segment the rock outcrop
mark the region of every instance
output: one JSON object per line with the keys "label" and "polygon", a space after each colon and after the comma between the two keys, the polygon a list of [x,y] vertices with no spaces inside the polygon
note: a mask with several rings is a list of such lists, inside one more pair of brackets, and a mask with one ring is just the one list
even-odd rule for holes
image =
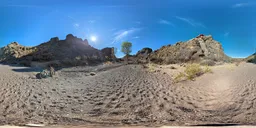
{"label": "rock outcrop", "polygon": [[150,48],[143,48],[142,50],[138,51],[136,55],[135,56],[137,63],[148,63],[149,62],[149,58],[150,54],[154,51]]}
{"label": "rock outcrop", "polygon": [[62,64],[66,63],[65,64],[73,66],[73,64],[75,65],[86,64],[93,64],[100,63],[107,60],[110,60],[116,56],[111,52],[107,52],[112,50],[112,48],[106,48],[102,50],[99,50],[90,46],[87,40],[83,40],[72,35],[73,34],[68,34],[70,35],[67,35],[65,40],[61,40],[60,41],[58,37],[51,38],[50,41],[41,44],[37,46],[31,48],[18,45],[17,43],[13,43],[3,48],[1,48],[0,54],[1,62],[7,62],[5,63],[16,62],[14,63],[26,62],[25,66],[29,66],[32,62],[46,62],[57,61],[61,63]]}
{"label": "rock outcrop", "polygon": [[193,62],[202,62],[207,61],[211,62],[224,61],[228,60],[230,58],[228,56],[224,54],[223,49],[221,44],[213,39],[211,35],[207,36],[205,36],[201,34],[195,38],[192,39],[186,42],[179,42],[172,46],[170,45],[164,46],[161,48],[153,52],[150,56],[150,61],[155,63],[166,64],[178,63]]}
{"label": "rock outcrop", "polygon": [[246,58],[245,61],[247,62],[256,64],[256,53],[254,53],[254,54]]}
{"label": "rock outcrop", "polygon": [[103,48],[101,51],[102,55],[106,60],[111,61],[116,60],[115,51],[114,47],[109,48],[111,47],[106,47],[108,48]]}
{"label": "rock outcrop", "polygon": [[36,51],[38,49],[35,47],[26,47],[21,45],[16,42],[13,42],[8,45],[0,49],[0,61],[15,61],[17,59],[32,53]]}

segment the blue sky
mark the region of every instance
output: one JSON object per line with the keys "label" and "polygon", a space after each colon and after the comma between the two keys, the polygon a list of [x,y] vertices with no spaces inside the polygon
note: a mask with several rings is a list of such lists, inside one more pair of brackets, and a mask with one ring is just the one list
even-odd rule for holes
{"label": "blue sky", "polygon": [[[89,43],[93,46],[100,49],[106,47],[113,46],[119,49],[122,41],[129,41],[133,43],[133,54],[144,47],[150,47],[155,50],[164,45],[170,44],[174,44],[179,41],[186,41],[200,34],[212,35],[214,39],[222,43],[225,53],[230,56],[235,57],[245,57],[252,54],[256,47],[256,1],[254,0],[172,0],[74,0],[70,1],[60,0],[45,0],[41,1],[35,0],[1,0],[0,7],[0,47],[5,46],[11,42],[16,41],[25,46],[34,46],[47,41],[52,37],[58,37],[65,40],[65,36],[70,33],[78,37],[85,39],[89,39]],[[90,37],[96,37],[97,41],[92,41]],[[117,56],[122,56],[122,52],[118,51]]]}

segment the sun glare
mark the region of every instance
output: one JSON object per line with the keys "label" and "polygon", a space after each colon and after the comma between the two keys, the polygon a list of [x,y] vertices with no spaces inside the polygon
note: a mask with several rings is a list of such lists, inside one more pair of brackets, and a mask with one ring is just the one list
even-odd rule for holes
{"label": "sun glare", "polygon": [[96,42],[97,41],[97,37],[95,36],[91,36],[90,40],[91,38],[91,41]]}

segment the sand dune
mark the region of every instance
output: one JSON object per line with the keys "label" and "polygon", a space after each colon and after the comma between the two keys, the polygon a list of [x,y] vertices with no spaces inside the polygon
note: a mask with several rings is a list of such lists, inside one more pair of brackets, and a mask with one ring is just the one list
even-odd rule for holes
{"label": "sand dune", "polygon": [[[21,67],[13,67],[4,65],[0,65],[0,96],[0,123],[22,125],[30,123],[36,123],[50,125],[56,124],[63,125],[106,125],[110,126],[137,125],[157,126],[168,125],[187,125],[210,124],[254,124],[256,121],[256,111],[255,106],[256,100],[256,65],[244,63],[237,67],[230,65],[225,65],[213,67],[213,74],[206,74],[196,79],[196,81],[187,81],[174,84],[171,76],[167,73],[163,73],[165,70],[153,73],[149,72],[140,65],[121,65],[88,67],[80,67],[63,69],[57,72],[57,77],[40,80],[35,78],[35,70]],[[91,71],[96,72],[95,76],[88,75]]]}

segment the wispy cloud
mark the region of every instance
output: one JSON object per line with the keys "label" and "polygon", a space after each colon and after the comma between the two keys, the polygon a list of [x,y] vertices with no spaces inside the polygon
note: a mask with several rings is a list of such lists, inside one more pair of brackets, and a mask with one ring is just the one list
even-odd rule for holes
{"label": "wispy cloud", "polygon": [[248,6],[251,4],[247,3],[238,3],[233,5],[232,4],[232,8],[238,8]]}
{"label": "wispy cloud", "polygon": [[172,22],[162,19],[160,19],[158,23],[168,25],[175,26]]}
{"label": "wispy cloud", "polygon": [[129,28],[131,29],[122,30],[114,34],[114,38],[113,39],[112,44],[122,41],[124,41],[127,37],[136,32],[141,30],[141,28]]}
{"label": "wispy cloud", "polygon": [[135,37],[132,38],[134,39],[139,39],[140,37],[139,36],[135,36]]}
{"label": "wispy cloud", "polygon": [[77,30],[80,26],[80,24],[76,23],[74,23],[73,25]]}
{"label": "wispy cloud", "polygon": [[67,16],[68,18],[75,21],[75,18],[71,16]]}
{"label": "wispy cloud", "polygon": [[201,27],[205,28],[207,27],[203,24],[199,22],[197,22],[191,19],[182,17],[176,16],[176,18],[189,24],[194,27]]}
{"label": "wispy cloud", "polygon": [[89,20],[88,22],[92,24],[96,22],[96,20]]}
{"label": "wispy cloud", "polygon": [[226,37],[230,35],[229,34],[231,33],[228,32],[224,33],[225,38]]}

